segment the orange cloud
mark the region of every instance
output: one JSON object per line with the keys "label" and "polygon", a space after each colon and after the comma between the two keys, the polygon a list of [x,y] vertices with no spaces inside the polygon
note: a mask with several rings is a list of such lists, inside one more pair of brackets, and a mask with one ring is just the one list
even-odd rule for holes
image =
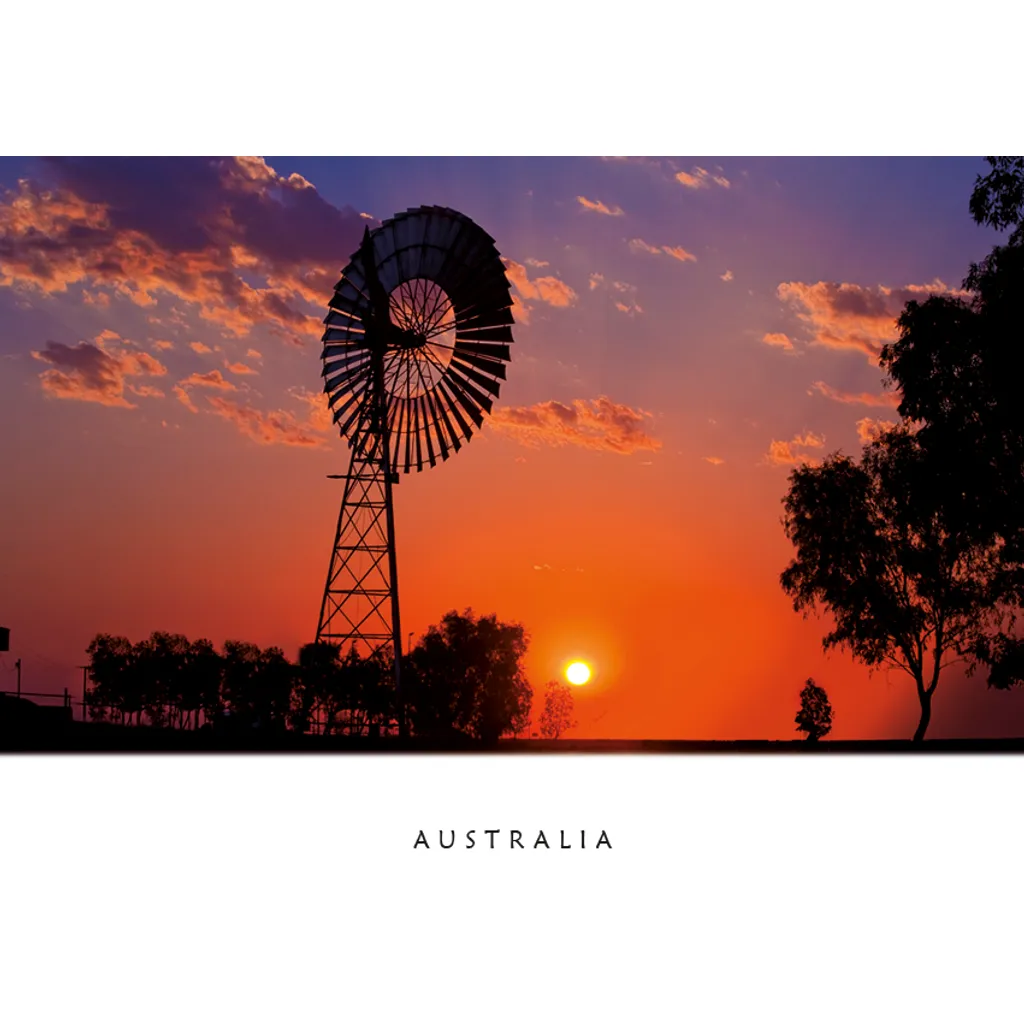
{"label": "orange cloud", "polygon": [[841,403],[880,407],[898,407],[900,400],[899,395],[893,392],[885,392],[876,394],[864,392],[860,393],[845,392],[834,388],[822,381],[816,381],[807,394],[812,394],[816,391],[825,397]]}
{"label": "orange cloud", "polygon": [[41,351],[31,353],[38,360],[50,364],[52,368],[39,375],[44,394],[53,397],[93,402],[111,407],[132,408],[137,407],[125,397],[126,387],[141,397],[163,397],[157,389],[131,385],[127,378],[142,376],[162,376],[168,371],[158,360],[144,352],[131,350],[109,350],[103,345],[107,339],[101,335],[96,344],[82,341],[73,346],[51,342]]}
{"label": "orange cloud", "polygon": [[570,406],[553,400],[526,407],[498,407],[488,422],[498,431],[528,446],[534,447],[543,444],[558,446],[568,444],[595,450],[626,454],[642,450],[654,451],[661,448],[661,441],[650,436],[643,427],[652,414],[613,401],[604,395],[594,400],[574,399]]}
{"label": "orange cloud", "polygon": [[675,179],[685,187],[692,189],[708,188],[713,184],[726,189],[731,185],[730,181],[721,174],[713,174],[700,167],[694,167],[691,173],[681,171],[675,174]]}
{"label": "orange cloud", "polygon": [[581,196],[575,197],[579,203],[584,209],[611,216],[621,216],[625,213],[620,207],[616,206],[610,207],[600,201],[593,201]]}
{"label": "orange cloud", "polygon": [[246,354],[248,358],[252,358],[258,360],[262,360],[262,356],[260,352],[253,348],[249,348]]}
{"label": "orange cloud", "polygon": [[568,307],[576,301],[577,293],[567,284],[558,278],[551,276],[530,279],[526,267],[510,259],[504,260],[509,280],[515,288],[513,296],[513,316],[520,321],[528,324],[531,310],[526,300],[542,302],[557,307]]}
{"label": "orange cloud", "polygon": [[239,362],[232,363],[226,360],[224,366],[231,372],[238,375],[254,375],[259,372],[243,363]]}
{"label": "orange cloud", "polygon": [[224,377],[218,369],[214,369],[206,373],[201,374],[197,372],[192,373],[189,377],[179,382],[179,385],[185,387],[196,386],[228,391],[237,390],[235,385]]}
{"label": "orange cloud", "polygon": [[630,240],[628,244],[631,251],[635,253],[644,253],[656,255],[666,254],[682,262],[691,261],[696,261],[697,257],[680,246],[673,247],[666,245],[660,246],[652,245],[639,237]]}
{"label": "orange cloud", "polygon": [[963,295],[937,279],[928,285],[908,285],[899,289],[880,286],[868,287],[850,283],[819,282],[815,283],[784,282],[777,287],[778,298],[791,305],[796,315],[811,335],[810,343],[839,350],[850,350],[863,352],[874,365],[884,344],[897,340],[896,321],[908,301],[932,294]]}
{"label": "orange cloud", "polygon": [[158,340],[153,343],[153,348],[160,351],[173,350],[174,346],[174,342],[167,340]]}
{"label": "orange cloud", "polygon": [[793,351],[794,347],[790,338],[785,333],[766,333],[761,340],[767,345],[781,348],[787,351]]}
{"label": "orange cloud", "polygon": [[724,464],[724,460],[722,458],[715,456],[705,456],[704,460],[712,465],[717,466]]}
{"label": "orange cloud", "polygon": [[206,354],[213,351],[209,346],[204,343],[195,341],[189,343],[189,347],[198,354]]}
{"label": "orange cloud", "polygon": [[778,466],[787,465],[808,464],[815,465],[818,460],[808,455],[806,451],[801,452],[796,449],[818,449],[824,446],[825,437],[809,431],[802,435],[798,435],[789,441],[771,441],[765,460],[768,464]]}
{"label": "orange cloud", "polygon": [[265,413],[218,396],[208,396],[207,400],[214,413],[232,423],[246,436],[261,444],[280,444],[302,447],[322,447],[325,443],[324,438],[312,432],[307,424],[302,423],[290,412],[278,410]]}
{"label": "orange cloud", "polygon": [[668,255],[682,262],[689,261],[696,261],[697,257],[680,246],[674,247],[667,246],[662,246],[662,251]]}
{"label": "orange cloud", "polygon": [[731,282],[734,278],[733,272],[730,270],[726,270],[721,276],[720,274],[720,279],[725,282]]}
{"label": "orange cloud", "polygon": [[868,417],[865,417],[857,421],[856,425],[859,439],[866,444],[872,442],[882,433],[895,427],[896,423],[886,420],[879,420]]}
{"label": "orange cloud", "polygon": [[333,207],[300,175],[279,176],[262,158],[222,159],[183,158],[175,162],[175,204],[161,202],[166,185],[147,162],[63,158],[50,161],[50,169],[59,186],[45,189],[25,179],[12,191],[0,191],[0,286],[25,285],[51,297],[80,284],[84,303],[108,305],[111,292],[141,306],[152,306],[166,296],[190,304],[197,315],[228,334],[243,336],[261,325],[296,343],[322,334],[321,314],[305,307],[325,303],[335,282],[338,263],[356,246],[362,221],[354,210]]}

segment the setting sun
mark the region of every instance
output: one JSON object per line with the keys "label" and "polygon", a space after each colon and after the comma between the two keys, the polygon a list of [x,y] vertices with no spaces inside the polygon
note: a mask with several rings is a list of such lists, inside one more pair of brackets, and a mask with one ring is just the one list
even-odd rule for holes
{"label": "setting sun", "polygon": [[589,666],[582,662],[574,662],[566,668],[566,677],[569,682],[574,685],[583,685],[590,679],[591,673]]}

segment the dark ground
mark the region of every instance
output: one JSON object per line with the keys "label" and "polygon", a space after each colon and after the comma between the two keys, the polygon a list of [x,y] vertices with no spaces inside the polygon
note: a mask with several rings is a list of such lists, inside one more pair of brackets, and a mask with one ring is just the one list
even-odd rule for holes
{"label": "dark ground", "polygon": [[1024,738],[992,739],[937,739],[915,744],[909,740],[785,741],[751,740],[720,741],[702,740],[587,740],[566,738],[558,740],[504,740],[490,746],[465,738],[444,742],[411,739],[403,742],[393,737],[381,738],[301,735],[290,733],[221,733],[213,730],[185,731],[52,720],[29,726],[24,722],[0,724],[0,753],[180,753],[337,754],[464,753],[489,754],[795,754],[799,755],[916,753],[965,754],[1024,752]]}

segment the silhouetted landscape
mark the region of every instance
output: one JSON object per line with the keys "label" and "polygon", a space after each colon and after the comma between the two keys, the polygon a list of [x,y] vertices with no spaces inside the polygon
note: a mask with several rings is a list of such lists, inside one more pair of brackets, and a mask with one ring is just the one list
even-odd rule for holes
{"label": "silhouetted landscape", "polygon": [[[219,649],[208,639],[158,631],[141,640],[99,632],[87,648],[81,693],[45,694],[21,689],[22,660],[16,662],[18,689],[0,694],[0,744],[5,750],[371,752],[768,752],[1017,751],[1024,740],[926,739],[942,681],[954,665],[987,689],[1010,690],[1024,684],[1024,641],[1015,624],[1024,602],[1024,407],[1018,395],[1024,360],[1019,341],[1024,324],[1024,157],[992,157],[966,204],[975,222],[1005,235],[983,259],[968,268],[961,289],[912,289],[895,323],[897,337],[878,347],[877,364],[885,375],[880,399],[899,421],[860,421],[861,452],[792,459],[781,523],[794,555],[777,579],[796,613],[825,615],[823,648],[841,650],[870,670],[891,669],[914,688],[920,715],[913,737],[898,741],[830,739],[836,717],[825,684],[810,677],[793,697],[800,740],[658,741],[577,738],[574,687],[556,678],[536,687],[527,678],[528,629],[490,614],[451,611],[402,650],[392,486],[401,475],[437,467],[462,448],[491,412],[511,357],[517,293],[490,236],[465,216],[441,205],[413,208],[363,234],[329,301],[322,355],[326,413],[351,445],[341,507],[315,641],[301,647],[293,663],[281,648],[228,639]],[[846,301],[857,317],[870,314],[865,298],[851,295]],[[233,391],[217,370],[205,383]],[[799,443],[811,451],[824,443],[809,433]],[[767,335],[769,344],[793,347],[786,336]]]}

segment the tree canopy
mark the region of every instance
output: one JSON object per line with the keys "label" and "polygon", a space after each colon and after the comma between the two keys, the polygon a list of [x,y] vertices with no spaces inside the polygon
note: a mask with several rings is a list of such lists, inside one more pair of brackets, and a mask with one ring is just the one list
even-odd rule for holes
{"label": "tree canopy", "polygon": [[532,692],[522,664],[529,643],[523,625],[500,622],[494,614],[478,617],[469,608],[462,614],[450,610],[437,626],[431,626],[408,656],[408,673],[403,676],[407,704],[414,734],[421,736],[442,736],[460,732],[487,742],[494,742],[505,732],[520,731],[531,706]]}

